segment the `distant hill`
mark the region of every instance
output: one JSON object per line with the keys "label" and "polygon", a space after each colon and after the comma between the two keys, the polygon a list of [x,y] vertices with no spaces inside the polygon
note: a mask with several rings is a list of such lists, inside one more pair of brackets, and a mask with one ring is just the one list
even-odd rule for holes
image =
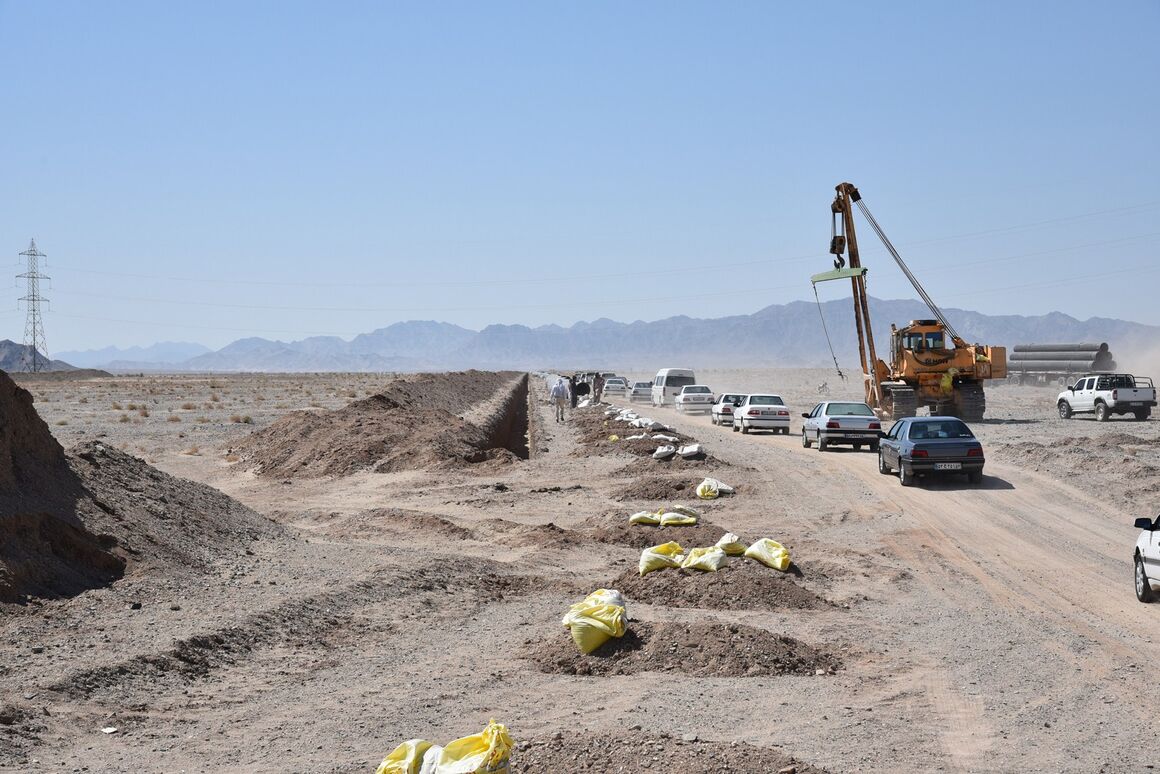
{"label": "distant hill", "polygon": [[[303,372],[318,371],[410,371],[475,368],[490,369],[530,369],[556,367],[640,368],[674,363],[708,367],[748,364],[756,366],[815,367],[832,365],[817,304],[802,301],[767,307],[751,314],[708,319],[675,316],[653,322],[620,323],[606,318],[568,326],[491,325],[478,332],[450,324],[428,321],[401,322],[345,341],[336,337],[315,337],[291,343],[252,337],[158,368],[156,363],[121,361],[101,365],[112,370],[261,371]],[[950,307],[943,312],[967,341],[997,345],[1040,342],[1107,341],[1115,354],[1152,348],[1160,340],[1160,327],[1106,318],[1077,319],[1058,312],[1039,316],[991,316]],[[849,370],[857,361],[852,301],[846,299],[824,303],[820,308],[840,363]],[[928,309],[918,301],[870,299],[879,352],[885,354],[890,324],[931,317]]]}
{"label": "distant hill", "polygon": [[[0,340],[0,370],[12,373],[27,371],[31,362],[33,350],[25,345],[16,343],[10,340]],[[49,360],[42,354],[37,351],[36,355],[40,363],[39,368],[44,371],[63,371],[76,370],[74,365],[59,359]]]}
{"label": "distant hill", "polygon": [[120,348],[111,346],[96,350],[71,351],[59,352],[58,357],[82,368],[105,366],[119,362],[132,363],[148,363],[160,365],[179,363],[213,350],[201,344],[186,342],[160,342],[147,347],[136,347]]}

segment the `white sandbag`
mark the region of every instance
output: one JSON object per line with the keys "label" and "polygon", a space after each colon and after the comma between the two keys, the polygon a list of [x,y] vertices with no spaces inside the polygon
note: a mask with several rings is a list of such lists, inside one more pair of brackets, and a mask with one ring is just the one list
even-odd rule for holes
{"label": "white sandbag", "polygon": [[663,441],[673,443],[677,442],[679,439],[676,437],[658,433],[651,436],[652,440]]}
{"label": "white sandbag", "polygon": [[698,443],[695,443],[679,447],[676,454],[684,458],[689,458],[697,456],[703,453],[703,448],[701,444]]}
{"label": "white sandbag", "polygon": [[676,447],[671,445],[663,445],[656,450],[652,455],[654,459],[665,459],[673,456],[676,452]]}
{"label": "white sandbag", "polygon": [[632,441],[635,440],[643,440],[648,438],[648,435],[641,433],[643,434],[638,434],[626,437],[624,440]]}

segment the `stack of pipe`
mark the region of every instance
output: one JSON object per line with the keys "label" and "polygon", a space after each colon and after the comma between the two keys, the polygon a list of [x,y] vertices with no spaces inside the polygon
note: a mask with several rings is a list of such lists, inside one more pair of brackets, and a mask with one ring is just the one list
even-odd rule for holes
{"label": "stack of pipe", "polygon": [[1016,374],[1033,374],[1047,376],[1062,376],[1085,373],[1114,371],[1116,367],[1107,343],[1066,343],[1064,344],[1029,344],[1015,345],[1008,359],[1009,370]]}

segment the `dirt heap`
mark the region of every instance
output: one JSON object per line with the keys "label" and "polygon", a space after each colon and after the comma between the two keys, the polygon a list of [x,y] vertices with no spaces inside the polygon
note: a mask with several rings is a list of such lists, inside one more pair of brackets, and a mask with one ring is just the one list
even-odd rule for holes
{"label": "dirt heap", "polygon": [[6,373],[0,371],[0,601],[12,602],[29,595],[46,596],[67,595],[111,581],[123,573],[124,561],[108,551],[109,541],[94,535],[76,515],[76,504],[86,496],[82,483],[69,466],[63,450],[33,407],[32,394],[16,385]]}
{"label": "dirt heap", "polygon": [[817,595],[797,584],[790,576],[749,559],[736,558],[718,572],[704,572],[671,568],[652,572],[642,577],[635,568],[624,573],[607,587],[620,590],[626,598],[644,603],[664,606],[738,610],[743,609],[781,610],[794,609],[817,609],[830,604]]}
{"label": "dirt heap", "polygon": [[529,649],[526,655],[542,672],[579,675],[624,675],[645,672],[681,673],[697,677],[758,677],[790,674],[815,675],[819,670],[833,673],[841,663],[837,656],[788,637],[752,627],[735,624],[686,623],[631,621],[622,638],[613,638],[588,655],[581,653],[566,633]]}
{"label": "dirt heap", "polygon": [[705,546],[714,545],[727,531],[702,518],[696,525],[681,526],[639,525],[628,522],[626,513],[618,513],[588,519],[585,524],[592,539],[602,543],[624,545],[639,549],[674,541],[684,546]]}
{"label": "dirt heap", "polygon": [[825,770],[800,762],[782,750],[762,748],[736,741],[720,742],[699,739],[694,735],[679,736],[646,734],[636,728],[613,732],[601,732],[576,729],[519,742],[511,757],[513,768],[525,774],[553,774],[583,770],[613,774],[651,770],[685,772],[689,774],[702,774],[712,772],[752,772],[796,774],[823,774]]}
{"label": "dirt heap", "polygon": [[[332,411],[296,411],[242,441],[238,448],[246,467],[265,477],[309,477],[344,476],[368,470],[383,472],[480,463],[491,460],[506,462],[527,454],[527,375],[470,371],[444,374],[423,374],[393,383],[380,393]],[[472,422],[462,417],[470,413]]]}
{"label": "dirt heap", "polygon": [[261,516],[210,487],[170,477],[138,459],[97,442],[87,443],[65,453],[34,408],[31,395],[0,371],[0,602],[17,602],[32,597],[66,597],[113,581],[132,569],[166,567],[178,571],[207,570],[217,560],[243,551],[246,543],[264,534],[274,534],[278,530]]}

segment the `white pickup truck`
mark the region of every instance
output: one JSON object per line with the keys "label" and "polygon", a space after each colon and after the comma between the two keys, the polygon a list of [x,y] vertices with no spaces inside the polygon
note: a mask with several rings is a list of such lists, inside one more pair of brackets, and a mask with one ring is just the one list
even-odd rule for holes
{"label": "white pickup truck", "polygon": [[1133,376],[1129,374],[1098,374],[1081,377],[1057,397],[1057,408],[1060,418],[1067,419],[1078,413],[1094,413],[1096,420],[1102,422],[1117,414],[1134,414],[1137,420],[1146,420],[1157,403],[1155,389],[1150,378]]}

